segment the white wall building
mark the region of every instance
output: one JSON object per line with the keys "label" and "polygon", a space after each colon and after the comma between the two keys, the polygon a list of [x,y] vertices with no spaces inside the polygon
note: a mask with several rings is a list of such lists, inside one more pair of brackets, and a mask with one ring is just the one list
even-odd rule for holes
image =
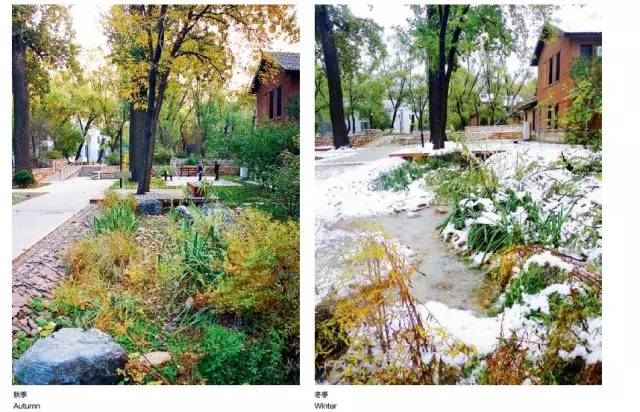
{"label": "white wall building", "polygon": [[[401,103],[396,114],[396,118],[392,128],[395,133],[410,133],[412,121],[415,121],[412,110],[406,103]],[[392,119],[393,115],[393,106],[390,100],[384,100],[383,104],[388,115],[390,120]]]}
{"label": "white wall building", "polygon": [[[81,155],[79,161],[84,162],[97,162],[99,155],[100,146],[103,140],[109,138],[106,136],[101,134],[98,129],[94,128],[90,128],[85,139],[85,142],[81,151]],[[108,151],[105,151],[105,157],[108,153]]]}
{"label": "white wall building", "polygon": [[[393,127],[392,126],[394,133],[410,133],[412,121],[415,121],[417,128],[417,120],[408,104],[402,103],[398,109]],[[352,126],[349,131],[348,136],[362,134],[364,130],[370,128],[368,120],[361,119],[356,112],[355,117],[355,129],[353,126],[353,121],[349,114],[345,122],[349,122]],[[320,135],[331,135],[331,124],[328,122],[323,122],[320,126]],[[384,108],[389,117],[389,121],[393,116],[393,106],[390,100],[386,99],[383,102]]]}

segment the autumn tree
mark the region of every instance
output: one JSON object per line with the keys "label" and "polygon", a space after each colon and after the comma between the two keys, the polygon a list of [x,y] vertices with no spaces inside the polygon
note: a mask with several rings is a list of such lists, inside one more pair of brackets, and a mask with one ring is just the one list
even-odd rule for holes
{"label": "autumn tree", "polygon": [[44,94],[48,90],[49,70],[53,68],[66,66],[74,69],[77,48],[74,42],[74,33],[71,26],[71,20],[67,6],[61,5],[12,5],[12,79],[13,101],[13,145],[15,160],[15,170],[31,170],[30,149],[31,130],[30,119],[30,99],[34,93]]}
{"label": "autumn tree", "polygon": [[[186,68],[196,66],[206,67],[222,85],[230,78],[233,59],[232,45],[228,39],[230,32],[241,36],[254,47],[258,48],[269,43],[275,32],[292,37],[298,37],[292,6],[280,5],[126,5],[112,6],[107,22],[113,60],[132,78],[138,79],[144,74],[142,85],[146,90],[144,129],[140,159],[142,168],[139,172],[138,195],[147,192],[149,187],[156,131],[167,87],[170,81],[175,81]],[[130,50],[136,49],[135,56]]]}

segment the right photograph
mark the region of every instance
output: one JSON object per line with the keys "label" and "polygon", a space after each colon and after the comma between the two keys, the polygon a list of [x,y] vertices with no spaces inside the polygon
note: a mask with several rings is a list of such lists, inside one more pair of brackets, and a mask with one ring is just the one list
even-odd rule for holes
{"label": "right photograph", "polygon": [[315,5],[315,380],[320,384],[602,385],[602,12],[592,5],[445,5],[355,4]]}

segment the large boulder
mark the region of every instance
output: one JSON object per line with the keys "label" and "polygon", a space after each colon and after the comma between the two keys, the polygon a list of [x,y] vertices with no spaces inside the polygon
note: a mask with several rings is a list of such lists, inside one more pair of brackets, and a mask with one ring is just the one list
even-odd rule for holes
{"label": "large boulder", "polygon": [[123,368],[127,360],[127,355],[121,346],[114,342],[110,336],[96,329],[91,329],[87,331],[77,328],[63,328],[48,337],[40,339],[15,362],[14,369],[14,378],[18,383],[26,385],[57,384],[86,384],[99,385],[116,383],[118,379],[116,372],[117,368]]}
{"label": "large boulder", "polygon": [[162,214],[163,206],[162,202],[156,199],[147,199],[139,202],[137,208],[138,212],[145,215],[158,215]]}

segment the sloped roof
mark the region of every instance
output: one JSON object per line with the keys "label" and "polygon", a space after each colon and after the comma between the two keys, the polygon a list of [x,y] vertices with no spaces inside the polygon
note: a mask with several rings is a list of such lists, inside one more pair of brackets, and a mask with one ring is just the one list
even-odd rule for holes
{"label": "sloped roof", "polygon": [[299,53],[283,52],[263,52],[263,56],[270,57],[282,68],[285,70],[298,71],[300,70],[300,57]]}
{"label": "sloped roof", "polygon": [[593,26],[590,28],[584,26],[567,23],[554,24],[552,23],[547,23],[543,29],[534,50],[534,56],[532,57],[531,66],[537,66],[539,57],[544,47],[545,41],[551,33],[553,33],[559,36],[566,36],[570,37],[575,36],[594,36],[601,35],[602,31],[599,28],[599,24],[594,20]]}
{"label": "sloped roof", "polygon": [[250,92],[255,93],[258,88],[259,79],[258,78],[258,74],[263,68],[265,61],[273,62],[283,70],[288,71],[300,71],[300,57],[299,53],[285,52],[271,52],[262,52],[261,60],[258,68],[252,79],[250,87]]}

